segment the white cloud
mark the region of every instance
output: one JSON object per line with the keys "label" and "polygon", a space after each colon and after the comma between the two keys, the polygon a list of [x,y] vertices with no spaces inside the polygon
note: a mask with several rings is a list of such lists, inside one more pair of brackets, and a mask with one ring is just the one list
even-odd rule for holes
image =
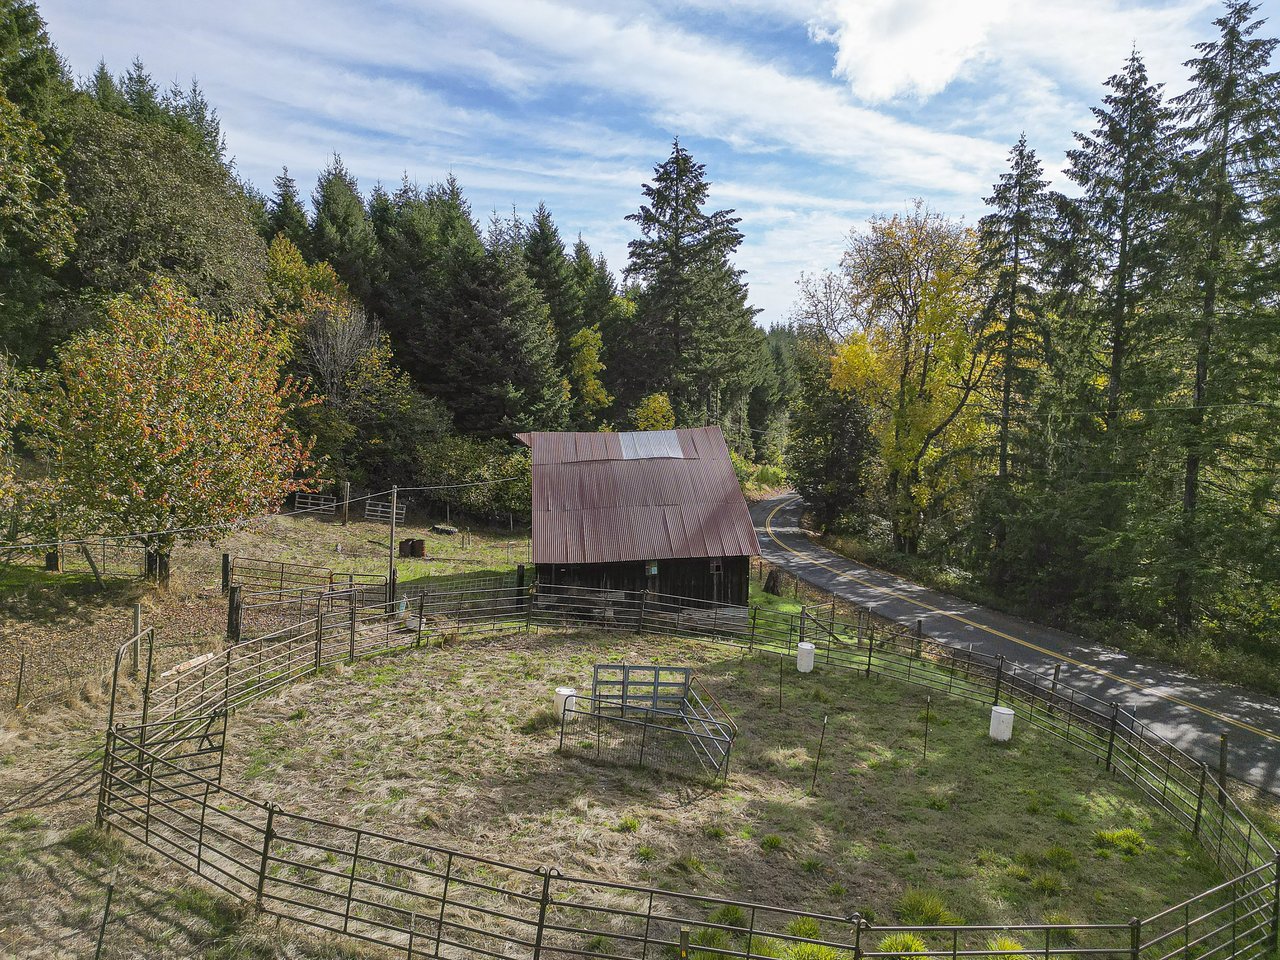
{"label": "white cloud", "polygon": [[942,91],[970,62],[987,55],[989,34],[994,26],[1007,18],[1012,0],[831,0],[811,23],[814,38],[833,43],[836,48],[834,74],[848,80],[854,93],[862,100],[875,103],[910,94],[924,99]]}
{"label": "white cloud", "polygon": [[1047,76],[1068,90],[1095,86],[1116,71],[1134,43],[1144,52],[1156,78],[1177,85],[1182,79],[1180,67],[1202,29],[1215,0],[1181,0],[1156,6],[1112,0],[825,0],[809,24],[814,38],[835,44],[834,75],[847,80],[853,92],[864,101],[878,103],[904,97],[926,99],[945,90],[951,83],[978,75],[1002,88],[1016,88],[1029,81],[1040,84]]}

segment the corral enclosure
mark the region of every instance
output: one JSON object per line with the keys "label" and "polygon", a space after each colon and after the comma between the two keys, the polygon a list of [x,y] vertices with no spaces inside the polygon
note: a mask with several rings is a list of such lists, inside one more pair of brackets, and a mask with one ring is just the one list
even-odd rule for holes
{"label": "corral enclosure", "polygon": [[[998,747],[986,738],[986,709],[877,677],[830,669],[803,676],[774,656],[756,657],[684,640],[550,633],[465,641],[354,666],[295,685],[235,715],[230,728],[223,783],[259,799],[286,803],[291,810],[501,860],[652,887],[775,903],[820,913],[898,922],[908,890],[936,892],[951,913],[970,923],[1125,922],[1118,909],[1147,915],[1205,889],[1218,875],[1191,836],[1105,769],[1021,724],[1012,745]],[[732,775],[720,788],[628,766],[606,765],[558,751],[560,722],[550,707],[555,686],[590,687],[594,665],[604,662],[687,664],[738,724]],[[815,789],[814,768],[824,717],[828,722]],[[923,754],[926,715],[929,722],[928,757]]]}

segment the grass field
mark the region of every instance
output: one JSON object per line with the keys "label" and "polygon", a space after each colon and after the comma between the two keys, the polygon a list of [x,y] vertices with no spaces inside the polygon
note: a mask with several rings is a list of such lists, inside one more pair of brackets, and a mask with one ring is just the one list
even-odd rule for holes
{"label": "grass field", "polygon": [[[346,527],[340,521],[307,517],[280,517],[229,533],[216,543],[179,544],[172,557],[172,581],[169,590],[158,590],[135,579],[107,576],[101,590],[78,554],[68,554],[68,573],[48,573],[32,565],[0,564],[0,710],[15,701],[19,671],[23,669],[23,703],[73,703],[86,697],[86,686],[99,689],[109,673],[112,651],[131,634],[134,603],[143,604],[143,624],[157,626],[162,664],[170,664],[218,647],[225,631],[225,600],[219,592],[222,554],[330,567],[337,572],[387,573],[389,525],[353,519]],[[398,526],[396,539],[420,538],[427,541],[427,559],[396,559],[400,583],[411,583],[432,577],[509,571],[529,556],[528,528],[468,530],[464,522],[456,536],[431,533],[432,521],[409,515],[407,523]]]}
{"label": "grass field", "polygon": [[[527,636],[465,642],[357,665],[293,687],[234,717],[226,766],[227,783],[295,811],[399,833],[497,858],[641,884],[785,904],[817,912],[864,915],[885,922],[907,919],[902,900],[908,890],[936,892],[951,913],[973,923],[1128,921],[1204,889],[1216,876],[1190,837],[1103,769],[1023,727],[1007,748],[989,742],[983,708],[942,697],[932,699],[928,759],[923,757],[925,694],[916,688],[830,669],[805,677],[787,669],[779,711],[777,658],[747,659],[706,644],[583,634]],[[728,783],[717,788],[558,754],[556,723],[546,712],[555,685],[589,686],[592,663],[607,661],[690,664],[741,726]],[[815,793],[809,791],[823,716],[830,721]]]}

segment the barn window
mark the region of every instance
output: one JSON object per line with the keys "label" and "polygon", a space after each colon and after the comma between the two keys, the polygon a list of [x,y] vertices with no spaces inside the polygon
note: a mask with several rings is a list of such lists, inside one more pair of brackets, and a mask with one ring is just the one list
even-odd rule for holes
{"label": "barn window", "polygon": [[722,573],[722,562],[719,560],[712,560],[710,563],[710,572],[713,574],[718,574]]}
{"label": "barn window", "polygon": [[646,576],[658,576],[658,566],[657,562],[651,562],[646,563]]}

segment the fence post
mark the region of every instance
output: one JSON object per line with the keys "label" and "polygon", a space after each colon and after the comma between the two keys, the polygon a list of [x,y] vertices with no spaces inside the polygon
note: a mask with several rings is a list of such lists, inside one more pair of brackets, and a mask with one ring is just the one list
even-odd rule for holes
{"label": "fence post", "polygon": [[681,928],[679,935],[679,960],[687,960],[689,953],[690,933],[688,928]]}
{"label": "fence post", "polygon": [[533,615],[538,583],[535,581],[530,587],[527,594],[525,610],[525,629],[527,634],[532,628]]}
{"label": "fence post", "polygon": [[348,884],[344,912],[342,933],[346,933],[349,926],[349,920],[354,884],[358,868],[359,852],[363,834],[361,830],[357,830],[352,857],[351,870],[348,879]]}
{"label": "fence post", "polygon": [[1226,801],[1226,791],[1225,787],[1227,775],[1227,761],[1228,737],[1225,732],[1220,735],[1218,770],[1218,784],[1219,788],[1218,801],[1220,805],[1224,805]]}
{"label": "fence post", "polygon": [[865,675],[869,679],[872,672],[872,659],[874,644],[874,635],[875,633],[874,626],[869,626],[867,638],[867,659],[865,671]]}
{"label": "fence post", "polygon": [[421,646],[425,612],[425,593],[419,594],[419,608],[417,616],[417,628],[415,646]]}
{"label": "fence post", "polygon": [[223,552],[221,562],[221,592],[226,596],[231,584],[231,557],[229,553]]}
{"label": "fence post", "polygon": [[751,607],[751,616],[749,644],[749,652],[753,652],[754,648],[754,641],[756,636],[758,607]]}
{"label": "fence post", "polygon": [[1208,766],[1202,762],[1201,765],[1201,773],[1199,784],[1196,807],[1193,824],[1193,835],[1198,835],[1199,833],[1203,804],[1208,773]]}
{"label": "fence post", "polygon": [[131,646],[131,676],[136,678],[139,671],[139,643],[138,639],[142,632],[142,603],[135,603],[133,611],[133,642]]}
{"label": "fence post", "polygon": [[101,829],[106,825],[106,815],[108,808],[109,800],[108,779],[113,747],[114,729],[108,725],[104,748],[98,800],[95,821],[96,828]]}
{"label": "fence post", "polygon": [[228,592],[228,607],[226,631],[228,643],[234,644],[240,641],[242,610],[241,591],[241,585],[230,585]]}
{"label": "fence post", "polygon": [[648,597],[649,593],[648,589],[644,589],[641,593],[637,631],[637,632],[642,633],[644,629],[645,616]]}
{"label": "fence post", "polygon": [[541,952],[550,895],[550,885],[553,868],[540,867],[537,871],[543,874],[543,882],[533,954],[533,960],[539,960]]}
{"label": "fence post", "polygon": [[1130,956],[1131,960],[1139,960],[1141,945],[1141,941],[1142,921],[1136,917],[1130,920]]}
{"label": "fence post", "polygon": [[267,820],[264,832],[264,839],[257,880],[255,899],[255,907],[260,913],[263,909],[263,897],[269,857],[269,850],[274,834],[274,817],[277,806],[270,803],[267,807]]}
{"label": "fence post", "polygon": [[350,495],[350,481],[344,481],[342,485],[343,500],[342,507],[342,525],[348,525],[349,517]]}
{"label": "fence post", "polygon": [[997,669],[993,705],[999,705],[999,700],[1001,691],[1004,669],[1005,659],[1003,655],[997,656]]}
{"label": "fence post", "polygon": [[1112,714],[1109,725],[1108,741],[1105,767],[1108,772],[1112,771],[1115,739],[1116,732],[1118,721],[1118,716],[1119,708],[1117,703],[1112,703]]}
{"label": "fence post", "polygon": [[353,663],[355,651],[357,614],[356,601],[356,595],[353,591],[350,598],[349,639],[348,664]]}
{"label": "fence post", "polygon": [[1273,904],[1271,930],[1271,949],[1273,953],[1280,949],[1280,852],[1278,852],[1273,863],[1274,880],[1273,885]]}

